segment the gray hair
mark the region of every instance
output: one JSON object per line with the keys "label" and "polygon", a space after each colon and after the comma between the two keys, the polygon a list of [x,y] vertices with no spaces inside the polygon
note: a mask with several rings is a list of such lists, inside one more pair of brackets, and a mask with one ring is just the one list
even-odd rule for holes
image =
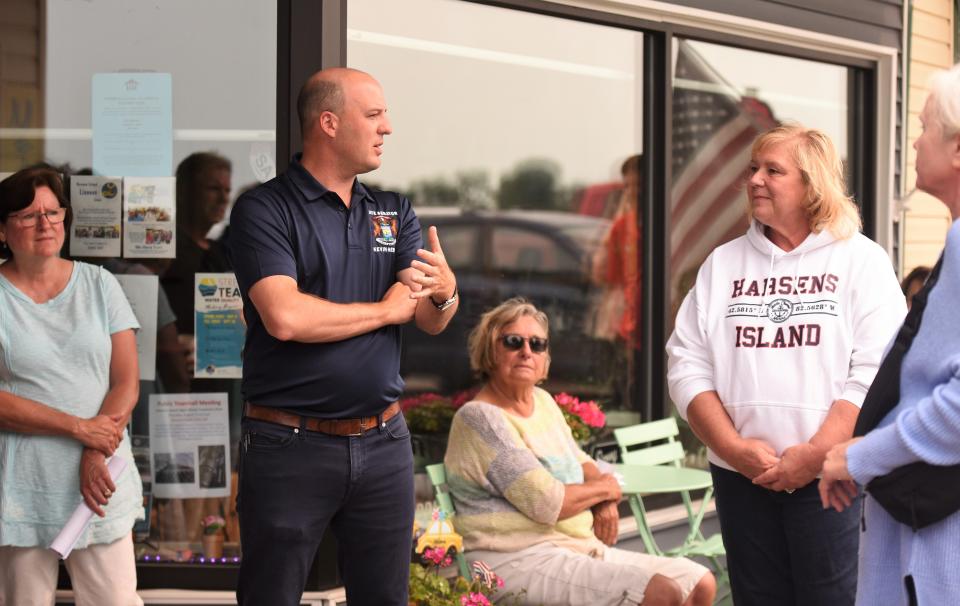
{"label": "gray hair", "polygon": [[[521,297],[514,297],[503,302],[493,309],[486,312],[481,316],[480,321],[470,334],[468,338],[468,347],[471,369],[477,373],[483,380],[487,380],[495,367],[495,352],[497,340],[503,327],[513,323],[523,316],[530,316],[542,327],[545,336],[549,337],[549,322],[546,314],[538,309],[527,300]],[[550,358],[549,351],[544,354],[546,358],[545,375],[549,368]]]}
{"label": "gray hair", "polygon": [[931,90],[930,97],[933,104],[934,114],[941,127],[944,137],[949,137],[960,133],[960,63],[947,70],[938,72],[931,78],[930,86]]}

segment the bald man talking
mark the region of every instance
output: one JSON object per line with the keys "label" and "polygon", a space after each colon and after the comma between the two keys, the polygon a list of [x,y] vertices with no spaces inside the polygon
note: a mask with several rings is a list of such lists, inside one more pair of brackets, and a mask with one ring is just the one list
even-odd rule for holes
{"label": "bald man talking", "polygon": [[244,413],[240,449],[238,506],[243,554],[237,592],[239,605],[298,605],[316,550],[328,525],[338,539],[340,568],[350,606],[406,606],[414,502],[412,455],[409,434],[397,402],[404,386],[399,374],[401,325],[411,321],[428,334],[442,332],[458,308],[456,279],[444,258],[435,228],[429,230],[429,250],[422,249],[421,227],[408,199],[398,194],[370,189],[356,177],[380,167],[384,137],[392,132],[382,89],[370,74],[339,67],[315,73],[304,85],[297,99],[303,146],[285,173],[240,197],[231,214],[231,247],[248,325],[243,366]]}

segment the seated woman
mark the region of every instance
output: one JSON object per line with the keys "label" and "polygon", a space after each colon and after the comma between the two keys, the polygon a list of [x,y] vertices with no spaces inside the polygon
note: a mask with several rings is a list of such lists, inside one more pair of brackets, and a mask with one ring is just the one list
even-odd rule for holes
{"label": "seated woman", "polygon": [[[135,556],[131,532],[134,521],[143,516],[141,484],[124,427],[137,400],[139,375],[134,330],[140,327],[114,275],[99,267],[60,258],[68,209],[59,174],[50,168],[26,168],[0,182],[0,257],[8,259],[0,265],[0,573],[0,605],[53,604],[57,587],[58,557],[48,546],[82,499],[98,516],[81,535],[66,561],[77,605],[118,606],[143,605],[136,592]],[[127,460],[127,467],[113,481],[104,460],[110,455]]]}
{"label": "seated woman", "polygon": [[712,574],[703,566],[682,558],[666,558],[612,548],[617,538],[620,486],[613,476],[601,473],[589,457],[577,446],[559,408],[548,393],[535,386],[546,378],[549,365],[547,316],[530,303],[517,297],[484,314],[469,338],[471,366],[487,381],[474,400],[464,405],[453,419],[445,461],[449,487],[457,509],[456,529],[463,537],[468,558],[489,563],[511,590],[525,589],[525,602],[546,605],[665,604],[710,605],[717,588]]}

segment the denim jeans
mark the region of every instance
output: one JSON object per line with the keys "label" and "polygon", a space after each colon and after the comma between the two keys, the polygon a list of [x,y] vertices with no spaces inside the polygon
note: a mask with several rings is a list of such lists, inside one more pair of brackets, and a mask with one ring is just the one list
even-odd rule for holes
{"label": "denim jeans", "polygon": [[242,553],[237,593],[240,606],[298,606],[316,552],[328,524],[338,541],[338,561],[350,606],[406,606],[414,508],[412,448],[403,415],[396,415],[382,426],[355,437],[334,436],[250,419],[242,420],[240,451],[238,500]]}
{"label": "denim jeans", "polygon": [[860,497],[842,513],[822,509],[816,480],[792,493],[771,491],[756,485],[739,473],[711,465],[717,511],[726,552],[733,600],[737,606],[763,605],[790,606],[842,606],[854,604],[856,591],[859,535]]}

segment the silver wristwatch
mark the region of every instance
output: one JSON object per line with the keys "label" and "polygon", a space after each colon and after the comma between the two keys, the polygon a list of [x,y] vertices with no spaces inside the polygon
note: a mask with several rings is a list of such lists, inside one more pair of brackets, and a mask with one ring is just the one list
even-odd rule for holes
{"label": "silver wristwatch", "polygon": [[437,310],[442,312],[450,307],[457,301],[458,297],[458,287],[455,287],[454,292],[451,297],[440,303],[436,303],[431,296],[430,299],[431,303],[435,306]]}

